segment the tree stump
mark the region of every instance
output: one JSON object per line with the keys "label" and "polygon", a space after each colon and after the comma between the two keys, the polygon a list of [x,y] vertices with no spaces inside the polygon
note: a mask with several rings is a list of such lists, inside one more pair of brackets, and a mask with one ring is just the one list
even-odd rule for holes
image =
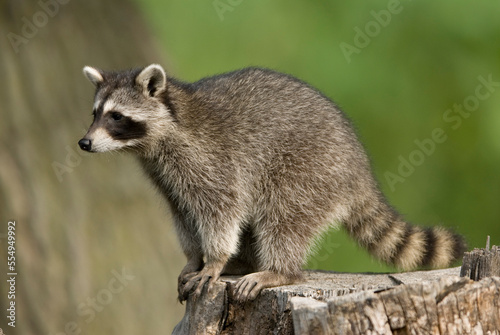
{"label": "tree stump", "polygon": [[186,315],[174,330],[173,334],[379,334],[499,334],[500,324],[500,278],[485,278],[478,282],[459,277],[460,267],[450,269],[390,274],[357,274],[311,271],[306,271],[304,281],[298,284],[265,289],[256,300],[241,305],[232,299],[232,290],[237,277],[224,277],[208,295],[205,290],[197,300],[190,296],[186,308]]}
{"label": "tree stump", "polygon": [[464,253],[463,263],[460,275],[462,277],[467,277],[476,281],[481,280],[482,278],[494,276],[500,276],[500,247],[494,246],[489,250],[489,235],[488,238],[486,249],[479,249],[475,248],[473,251]]}

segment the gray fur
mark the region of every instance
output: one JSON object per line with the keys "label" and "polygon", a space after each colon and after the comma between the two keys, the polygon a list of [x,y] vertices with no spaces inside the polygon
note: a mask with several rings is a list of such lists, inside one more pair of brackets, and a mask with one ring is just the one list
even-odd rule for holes
{"label": "gray fur", "polygon": [[[133,120],[145,124],[148,130],[143,137],[129,141],[118,140],[109,135],[110,149],[125,149],[136,154],[147,173],[171,207],[178,236],[188,262],[179,278],[179,294],[182,301],[193,289],[198,295],[206,282],[211,286],[221,273],[246,274],[236,286],[236,297],[242,300],[254,298],[262,288],[290,283],[300,277],[302,265],[315,238],[332,225],[342,224],[351,236],[378,258],[405,269],[421,266],[443,267],[452,263],[465,248],[461,237],[441,228],[423,229],[409,225],[388,205],[372,175],[369,161],[348,120],[335,104],[312,87],[290,76],[259,68],[249,68],[208,78],[189,84],[165,77],[160,65],[151,65],[142,71],[114,72],[99,71],[104,81],[97,83],[96,102],[111,106]],[[85,138],[92,139],[98,127],[91,127]],[[106,151],[105,145],[98,151]]]}

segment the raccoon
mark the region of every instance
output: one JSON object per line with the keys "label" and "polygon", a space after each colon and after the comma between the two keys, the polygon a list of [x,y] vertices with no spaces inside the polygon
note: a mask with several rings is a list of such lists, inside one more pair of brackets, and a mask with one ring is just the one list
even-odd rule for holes
{"label": "raccoon", "polygon": [[234,297],[241,301],[252,300],[265,288],[293,283],[301,278],[301,269],[314,241],[329,227],[342,225],[349,235],[378,259],[406,270],[422,267],[447,267],[460,257],[465,249],[464,239],[450,230],[438,227],[422,228],[410,224],[388,204],[372,174],[369,160],[348,119],[334,102],[309,85],[291,76],[260,68],[249,68],[205,78],[193,83],[186,83],[167,76],[161,65],[153,64],[141,69],[113,72],[86,66],[83,73],[96,87],[93,110],[94,120],[87,133],[79,142],[81,149],[92,152],[103,152],[115,150],[132,152],[137,156],[145,171],[170,206],[176,231],[188,261],[178,278],[179,301],[183,301],[192,293],[199,295],[207,283],[209,290],[222,274],[242,275],[234,288]]}

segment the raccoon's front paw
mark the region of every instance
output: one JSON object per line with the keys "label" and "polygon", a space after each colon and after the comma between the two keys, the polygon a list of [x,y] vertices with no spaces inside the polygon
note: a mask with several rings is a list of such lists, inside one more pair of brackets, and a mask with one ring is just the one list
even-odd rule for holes
{"label": "raccoon's front paw", "polygon": [[185,276],[187,280],[183,287],[179,291],[179,297],[186,300],[190,293],[194,292],[195,296],[200,296],[204,286],[207,284],[207,290],[211,290],[215,282],[219,279],[223,266],[223,265],[218,264],[213,266],[206,265],[200,272],[192,274]]}
{"label": "raccoon's front paw", "polygon": [[197,271],[195,272],[191,272],[181,273],[178,278],[178,300],[181,304],[188,299],[189,292],[185,293],[184,288],[187,282],[199,272]]}
{"label": "raccoon's front paw", "polygon": [[188,262],[181,272],[178,278],[178,299],[180,303],[186,300],[188,296],[183,293],[183,288],[186,283],[201,270],[203,266],[203,262],[201,259],[199,260],[193,258]]}

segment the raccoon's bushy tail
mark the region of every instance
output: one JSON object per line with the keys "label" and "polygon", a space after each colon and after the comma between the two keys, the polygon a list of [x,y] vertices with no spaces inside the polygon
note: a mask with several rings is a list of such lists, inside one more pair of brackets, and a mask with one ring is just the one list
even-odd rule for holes
{"label": "raccoon's bushy tail", "polygon": [[383,201],[374,204],[353,208],[350,216],[344,223],[346,230],[357,242],[377,258],[400,269],[409,270],[421,267],[441,268],[450,266],[458,259],[462,257],[463,253],[466,249],[466,244],[464,238],[448,229],[437,227],[424,228],[413,225],[404,221],[398,213]]}

